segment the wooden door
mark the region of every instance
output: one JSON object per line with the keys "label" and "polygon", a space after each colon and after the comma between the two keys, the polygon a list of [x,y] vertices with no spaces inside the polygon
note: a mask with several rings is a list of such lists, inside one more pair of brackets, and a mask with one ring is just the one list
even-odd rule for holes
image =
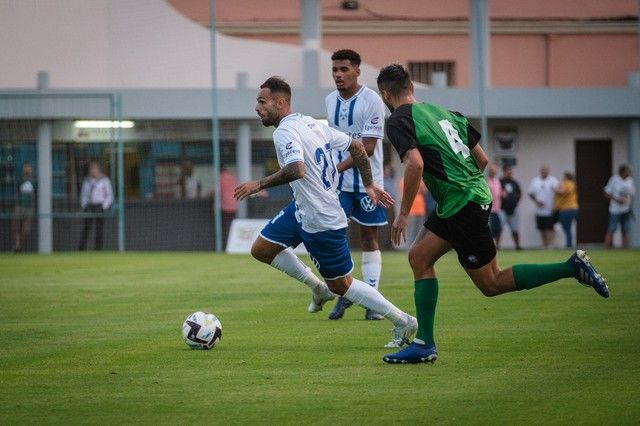
{"label": "wooden door", "polygon": [[608,201],[604,198],[603,189],[612,173],[612,140],[575,140],[576,168],[576,178],[578,194],[579,210],[577,221],[577,244],[585,244],[602,243],[606,230],[608,219]]}

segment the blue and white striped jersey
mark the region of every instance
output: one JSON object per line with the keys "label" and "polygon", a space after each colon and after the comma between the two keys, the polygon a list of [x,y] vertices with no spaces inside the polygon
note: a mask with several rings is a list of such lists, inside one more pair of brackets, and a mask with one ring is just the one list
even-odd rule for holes
{"label": "blue and white striped jersey", "polygon": [[[326,98],[327,119],[330,127],[337,129],[357,139],[361,139],[365,137],[372,137],[378,139],[374,153],[370,158],[373,180],[376,185],[383,187],[383,152],[382,141],[384,134],[384,124],[385,108],[382,100],[376,92],[363,85],[354,96],[347,100],[343,99],[336,90],[329,94]],[[340,173],[337,189],[341,191],[352,192],[365,192],[359,172],[355,167]],[[336,165],[349,156],[348,152],[334,151],[333,156]]]}

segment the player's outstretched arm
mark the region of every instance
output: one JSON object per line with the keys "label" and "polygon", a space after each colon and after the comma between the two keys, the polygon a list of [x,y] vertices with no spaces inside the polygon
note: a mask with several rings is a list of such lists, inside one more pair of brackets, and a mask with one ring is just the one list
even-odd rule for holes
{"label": "player's outstretched arm", "polygon": [[403,181],[402,196],[398,213],[391,228],[391,240],[393,244],[397,246],[406,241],[409,214],[414,200],[417,193],[420,189],[422,182],[422,177],[424,165],[422,157],[420,153],[417,149],[413,148],[406,151],[403,157],[403,161],[405,165],[405,169]]}
{"label": "player's outstretched arm", "polygon": [[[367,154],[369,158],[375,153],[375,149],[378,142],[378,138],[366,137],[361,140]],[[341,173],[346,170],[354,167],[354,162],[351,156],[350,156],[338,164],[336,166],[337,171]]]}
{"label": "player's outstretched arm", "polygon": [[356,139],[352,139],[351,144],[348,149],[352,159],[353,159],[353,162],[359,171],[362,179],[363,185],[366,187],[372,185],[373,183],[372,173],[367,153],[365,148],[361,141]]}
{"label": "player's outstretched arm", "polygon": [[267,188],[282,185],[304,177],[305,173],[304,163],[299,161],[288,164],[278,171],[259,180],[248,181],[237,186],[234,190],[234,197],[238,200],[242,200]]}
{"label": "player's outstretched arm", "polygon": [[348,150],[355,165],[360,173],[362,181],[368,196],[370,197],[373,203],[380,203],[385,207],[393,205],[394,199],[383,189],[373,184],[373,178],[367,152],[363,144],[359,140],[353,139]]}

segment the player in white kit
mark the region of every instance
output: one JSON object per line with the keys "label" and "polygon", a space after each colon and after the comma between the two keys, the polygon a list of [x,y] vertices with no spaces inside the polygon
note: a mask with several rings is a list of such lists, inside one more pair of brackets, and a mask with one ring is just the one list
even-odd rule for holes
{"label": "player in white kit", "polygon": [[[383,188],[383,154],[382,141],[384,134],[384,126],[385,106],[376,91],[358,83],[361,59],[358,53],[347,48],[332,53],[332,75],[337,89],[325,98],[329,126],[362,140],[369,157],[374,183]],[[378,238],[378,227],[387,224],[385,209],[372,201],[366,193],[360,174],[348,153],[335,150],[333,155],[339,174],[337,189],[342,207],[348,217],[359,225],[362,249],[362,259],[361,266],[362,280],[378,290],[382,264]],[[347,299],[340,298],[329,315],[329,319],[340,319],[351,304]],[[364,317],[368,320],[383,319],[374,312],[367,310]]]}
{"label": "player in white kit", "polygon": [[[308,286],[312,291],[312,302],[309,307],[309,312],[316,312],[322,309],[322,305],[333,298],[335,293],[388,319],[393,323],[392,340],[387,346],[404,344],[408,342],[417,329],[417,322],[415,318],[397,308],[374,288],[351,276],[353,265],[349,250],[346,231],[347,218],[339,203],[335,189],[337,173],[331,155],[332,150],[348,151],[360,171],[366,192],[374,203],[392,204],[393,200],[382,188],[373,184],[368,158],[362,143],[309,117],[291,111],[291,89],[285,81],[278,77],[271,77],[264,82],[258,92],[256,110],[264,126],[276,126],[273,138],[280,170],[259,180],[248,181],[235,188],[235,198],[241,200],[266,188],[289,183],[293,192],[293,200],[267,224],[252,246],[251,253],[253,257],[282,271]],[[317,278],[291,250],[302,241],[326,283]]]}

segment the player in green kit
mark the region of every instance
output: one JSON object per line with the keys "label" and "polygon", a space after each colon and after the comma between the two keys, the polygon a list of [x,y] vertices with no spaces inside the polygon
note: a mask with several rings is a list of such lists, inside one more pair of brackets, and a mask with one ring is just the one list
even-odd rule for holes
{"label": "player in green kit", "polygon": [[594,288],[599,295],[606,298],[610,295],[605,280],[590,263],[584,251],[578,250],[567,261],[551,264],[521,264],[502,269],[497,265],[495,245],[488,224],[492,198],[482,172],[489,160],[478,142],[481,135],[472,127],[464,116],[427,103],[419,103],[414,96],[413,84],[407,71],[400,65],[390,65],[381,70],[377,79],[378,88],[385,103],[392,113],[386,123],[386,134],[405,165],[404,190],[399,213],[392,226],[391,238],[395,245],[406,239],[409,211],[422,179],[438,204],[435,214],[431,214],[410,248],[408,256],[414,276],[415,301],[418,324],[417,336],[410,345],[396,353],[385,355],[382,360],[389,363],[409,363],[434,362],[438,356],[434,336],[434,320],[438,294],[438,282],[434,268],[435,262],[452,248],[457,252],[459,262],[479,290],[486,296],[490,297],[513,291],[530,289],[565,278],[575,278],[582,284]]}

